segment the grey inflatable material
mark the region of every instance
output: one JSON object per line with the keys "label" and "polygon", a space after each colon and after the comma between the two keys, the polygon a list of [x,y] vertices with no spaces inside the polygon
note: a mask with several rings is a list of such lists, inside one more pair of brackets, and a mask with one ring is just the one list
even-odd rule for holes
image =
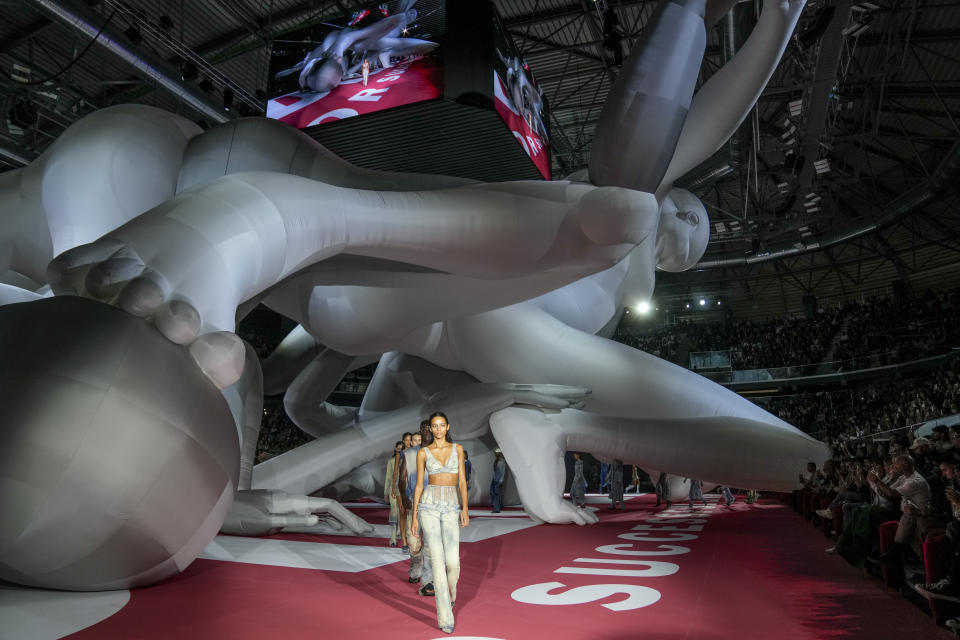
{"label": "grey inflatable material", "polygon": [[[747,115],[782,55],[804,0],[765,0],[760,20],[743,49],[687,102],[677,76],[692,72],[689,44],[677,30],[674,43],[650,44],[652,65],[678,115],[690,105],[671,160],[671,138],[663,121],[601,118],[600,128],[645,144],[617,159],[630,166],[589,173],[593,184],[561,182],[472,184],[462,179],[375,172],[354,167],[285,124],[262,119],[240,120],[202,133],[188,120],[137,104],[101,110],[73,125],[32,165],[0,175],[0,273],[8,284],[49,282],[59,294],[80,292],[136,313],[140,319],[94,307],[43,307],[46,320],[18,310],[0,318],[6,405],[13,408],[0,443],[6,476],[0,486],[0,578],[70,589],[97,589],[148,584],[184,567],[214,533],[233,497],[232,523],[251,533],[335,512],[302,496],[234,490],[221,476],[238,458],[234,421],[211,380],[222,388],[240,376],[241,351],[224,331],[233,330],[237,309],[260,301],[301,324],[314,342],[304,339],[268,386],[284,390],[310,360],[333,367],[337,358],[316,358],[317,344],[360,361],[394,350],[491,384],[552,382],[594,389],[585,412],[568,409],[552,414],[508,407],[470,434],[454,427],[458,438],[476,438],[478,469],[494,438],[510,464],[539,479],[526,482],[525,506],[541,521],[585,523],[596,517],[560,500],[555,476],[562,468],[558,442],[587,450],[578,433],[598,434],[593,450],[649,467],[732,483],[722,465],[738,464],[737,478],[753,488],[792,488],[800,465],[827,458],[828,450],[745,400],[655,358],[594,337],[625,305],[650,300],[655,269],[684,270],[701,259],[710,225],[701,203],[671,187],[672,180],[710,155]],[[403,421],[402,407],[426,399],[409,387],[407,402],[364,403],[353,426],[367,435],[381,409],[398,423],[372,453],[379,455],[423,416],[419,409]],[[334,449],[342,434],[336,430],[303,467],[321,468],[331,481],[351,475],[350,467],[334,469],[336,452],[357,457],[370,440],[358,437]],[[334,430],[350,416],[334,407],[306,415],[323,432]],[[521,466],[530,429],[549,438],[529,466]],[[655,192],[636,192],[636,176],[657,176],[670,163]],[[781,457],[778,467],[761,460],[767,445]],[[86,405],[97,393],[104,398],[104,416]],[[140,347],[157,339],[155,326],[173,345]],[[716,432],[737,419],[745,421],[724,437]],[[277,461],[259,470],[298,471]],[[330,382],[308,370],[300,382]],[[145,491],[147,510],[140,512],[135,491]],[[405,370],[386,381],[404,383]]]}
{"label": "grey inflatable material", "polygon": [[[604,105],[591,151],[589,174],[593,184],[627,186],[644,192],[655,192],[663,179],[671,159],[692,101],[697,75],[706,46],[706,31],[703,20],[705,0],[669,0],[660,4],[630,56],[625,62],[620,81],[615,84]],[[657,123],[657,127],[637,127],[636,123]]]}
{"label": "grey inflatable material", "polygon": [[0,404],[7,414],[0,432],[0,579],[32,586],[85,591],[121,589],[151,584],[185,569],[216,534],[232,502],[239,471],[239,450],[234,422],[219,390],[203,375],[186,350],[168,341],[148,323],[113,307],[79,297],[58,297],[0,307],[0,349],[5,365],[0,371]]}

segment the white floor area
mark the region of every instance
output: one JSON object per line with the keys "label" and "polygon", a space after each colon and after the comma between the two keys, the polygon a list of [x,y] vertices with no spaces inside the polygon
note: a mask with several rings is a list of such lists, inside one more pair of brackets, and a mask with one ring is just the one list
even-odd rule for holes
{"label": "white floor area", "polygon": [[354,573],[402,561],[405,557],[399,549],[382,546],[347,545],[225,536],[217,536],[197,557],[213,560],[265,565],[349,572]]}
{"label": "white floor area", "polygon": [[[475,542],[529,528],[538,525],[521,512],[513,512],[515,517],[500,517],[508,514],[502,513],[498,514],[470,509],[470,527],[461,530],[461,542]],[[346,530],[335,530],[321,523],[312,527],[288,527],[283,530],[289,533],[301,533],[323,535],[336,535],[349,536],[354,535]],[[382,524],[375,524],[373,533],[365,537],[390,538],[390,525]],[[364,548],[357,545],[343,545],[355,548]],[[300,543],[315,545],[316,543]]]}
{"label": "white floor area", "polygon": [[89,627],[109,617],[124,607],[130,599],[130,592],[126,590],[102,592],[70,592],[33,589],[0,582],[0,640],[55,640]]}

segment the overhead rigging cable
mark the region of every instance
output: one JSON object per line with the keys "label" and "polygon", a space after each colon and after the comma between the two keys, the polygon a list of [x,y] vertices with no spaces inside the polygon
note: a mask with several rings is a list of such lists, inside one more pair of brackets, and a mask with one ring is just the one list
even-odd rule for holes
{"label": "overhead rigging cable", "polygon": [[114,9],[91,41],[81,50],[79,54],[75,57],[65,66],[55,73],[41,80],[25,82],[17,82],[22,85],[33,85],[44,84],[64,74],[78,62],[87,52],[93,44],[97,41],[104,30],[110,23],[117,12],[117,9]]}

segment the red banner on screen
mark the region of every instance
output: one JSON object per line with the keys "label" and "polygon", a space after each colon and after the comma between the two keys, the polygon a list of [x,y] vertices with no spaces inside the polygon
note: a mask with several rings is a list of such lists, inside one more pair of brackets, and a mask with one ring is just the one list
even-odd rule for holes
{"label": "red banner on screen", "polygon": [[531,159],[542,176],[547,180],[551,179],[550,161],[547,147],[542,138],[530,125],[515,106],[498,74],[494,70],[494,80],[495,108],[499,115],[506,123],[520,145]]}
{"label": "red banner on screen", "polygon": [[405,61],[391,67],[371,73],[365,87],[360,77],[344,81],[334,89],[326,93],[293,92],[268,101],[267,116],[287,123],[299,128],[303,128],[426,100],[440,97],[442,88],[442,72],[437,60],[432,57],[422,57]]}

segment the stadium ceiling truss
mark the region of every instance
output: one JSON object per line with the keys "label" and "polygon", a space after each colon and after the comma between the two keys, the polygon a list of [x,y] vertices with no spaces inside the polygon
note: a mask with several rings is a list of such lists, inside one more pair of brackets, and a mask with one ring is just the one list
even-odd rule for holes
{"label": "stadium ceiling truss", "polygon": [[[960,215],[954,190],[960,170],[960,3],[949,0],[808,0],[796,34],[757,106],[728,145],[679,182],[703,199],[712,218],[711,244],[700,270],[662,277],[657,296],[680,301],[695,295],[721,296],[758,314],[796,310],[798,297],[811,290],[826,299],[889,289],[895,279],[911,290],[957,283],[960,246]],[[70,124],[93,110],[124,102],[142,102],[210,121],[231,117],[223,112],[223,91],[233,94],[235,114],[260,113],[272,40],[310,21],[321,21],[364,4],[368,0],[102,0],[0,0],[0,109],[0,169],[21,166],[39,154]],[[657,3],[652,0],[496,0],[504,25],[527,60],[549,102],[554,171],[561,176],[586,166],[596,121],[621,60],[638,40]],[[737,50],[749,33],[764,0],[745,0],[710,32],[700,80],[706,82]],[[90,44],[100,28],[121,43],[120,51]]]}

